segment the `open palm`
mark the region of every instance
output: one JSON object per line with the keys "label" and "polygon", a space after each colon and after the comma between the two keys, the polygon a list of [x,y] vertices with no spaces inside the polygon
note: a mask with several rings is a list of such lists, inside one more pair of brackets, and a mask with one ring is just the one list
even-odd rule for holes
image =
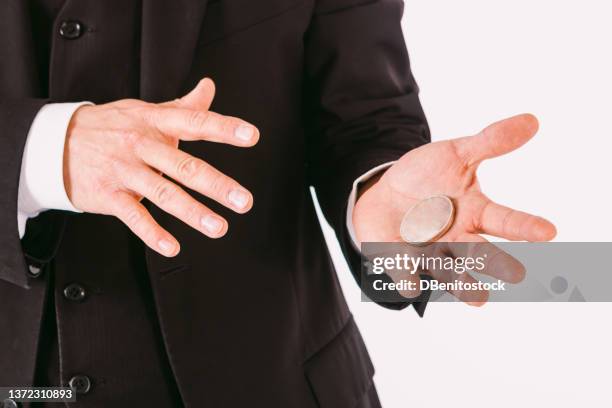
{"label": "open palm", "polygon": [[374,185],[362,194],[357,203],[353,215],[353,221],[357,238],[362,242],[400,242],[399,226],[406,211],[418,201],[431,196],[441,194],[452,198],[456,208],[455,222],[448,232],[438,240],[446,242],[477,242],[485,240],[477,234],[484,233],[512,240],[537,241],[548,241],[557,234],[554,225],[542,218],[509,208],[493,202],[481,191],[476,174],[479,165],[483,160],[493,158],[517,149],[534,136],[538,128],[537,119],[531,115],[521,115],[492,124],[477,135],[428,144],[407,153],[388,169]]}
{"label": "open palm", "polygon": [[[549,241],[557,234],[554,225],[545,219],[503,206],[492,201],[481,191],[476,174],[479,165],[483,160],[496,157],[517,149],[534,136],[538,128],[537,119],[531,115],[521,115],[492,124],[477,135],[428,144],[407,153],[389,168],[376,183],[362,193],[356,204],[353,215],[353,223],[357,239],[361,242],[401,242],[400,229],[401,220],[408,209],[420,200],[436,195],[445,195],[452,199],[455,206],[455,224],[437,241],[443,243],[475,243],[476,247],[443,244],[435,246],[429,250],[450,252],[453,257],[465,256],[465,250],[495,254],[495,264],[490,264],[483,273],[510,283],[520,282],[526,276],[522,263],[487,242],[480,234],[487,234],[511,240],[532,241]],[[481,306],[488,300],[488,291],[462,291],[450,290],[451,294],[469,304]],[[441,270],[423,271],[439,280],[447,282],[458,280],[473,284],[478,280],[469,273],[451,274]],[[397,282],[403,280],[412,281],[418,284],[419,276],[404,272],[397,272],[390,277]],[[400,292],[405,298],[413,298],[419,295],[420,290],[405,290]]]}

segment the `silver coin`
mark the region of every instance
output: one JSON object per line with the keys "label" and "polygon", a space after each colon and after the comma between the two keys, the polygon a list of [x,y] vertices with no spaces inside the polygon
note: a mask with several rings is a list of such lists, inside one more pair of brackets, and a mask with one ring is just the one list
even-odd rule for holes
{"label": "silver coin", "polygon": [[400,228],[400,234],[403,240],[411,244],[418,245],[422,245],[433,242],[442,236],[449,230],[453,223],[455,210],[452,200],[448,196],[438,195],[421,200],[408,210],[404,216]]}

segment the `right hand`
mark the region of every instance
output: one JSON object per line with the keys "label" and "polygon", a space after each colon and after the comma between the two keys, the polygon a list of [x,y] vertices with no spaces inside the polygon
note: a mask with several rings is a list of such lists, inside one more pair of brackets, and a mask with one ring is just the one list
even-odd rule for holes
{"label": "right hand", "polygon": [[[204,79],[187,95],[180,99],[162,104],[152,104],[137,100],[122,100],[102,105],[81,107],[74,114],[69,125],[64,156],[64,182],[69,199],[76,208],[85,212],[116,216],[152,249],[165,256],[171,257],[177,255],[180,249],[178,241],[158,224],[140,201],[145,197],[158,207],[211,238],[219,238],[227,232],[227,221],[189,195],[176,182],[213,199],[239,213],[245,213],[252,207],[253,199],[251,193],[235,181],[205,162],[178,149],[179,141],[196,141],[203,140],[243,147],[252,147],[260,137],[256,127],[239,119],[214,113],[209,110],[216,90],[211,79]],[[175,182],[166,179],[162,174],[172,178]]]}

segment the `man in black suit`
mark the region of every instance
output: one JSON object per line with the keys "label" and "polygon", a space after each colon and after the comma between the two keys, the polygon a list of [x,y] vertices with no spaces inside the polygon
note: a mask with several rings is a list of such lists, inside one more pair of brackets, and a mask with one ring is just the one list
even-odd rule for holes
{"label": "man in black suit", "polygon": [[[74,406],[309,407],[379,407],[372,380],[373,368],[337,282],[308,191],[314,185],[324,213],[336,232],[357,279],[359,268],[359,241],[397,241],[400,215],[416,201],[435,193],[453,197],[458,210],[456,223],[443,239],[455,241],[480,241],[481,231],[511,239],[548,240],[555,234],[548,221],[492,203],[480,192],[474,171],[481,161],[518,148],[534,134],[538,123],[528,114],[494,124],[476,136],[432,144],[411,72],[400,26],[402,0],[4,0],[0,5],[0,190],[0,300],[0,385],[72,386],[79,395]],[[399,310],[412,301],[384,305]],[[412,302],[422,315],[425,302]]]}

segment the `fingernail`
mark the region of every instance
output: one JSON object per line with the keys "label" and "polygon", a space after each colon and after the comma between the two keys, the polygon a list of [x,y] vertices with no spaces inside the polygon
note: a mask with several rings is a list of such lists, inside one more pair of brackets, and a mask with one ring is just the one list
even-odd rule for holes
{"label": "fingernail", "polygon": [[167,255],[172,255],[174,250],[174,244],[171,242],[167,240],[161,240],[157,243],[162,252]]}
{"label": "fingernail", "polygon": [[236,128],[235,133],[235,137],[239,139],[244,142],[249,142],[253,139],[255,132],[255,130],[253,126],[245,124],[241,124]]}
{"label": "fingernail", "polygon": [[216,234],[220,233],[223,227],[223,221],[214,216],[208,215],[201,218],[201,224],[203,228],[211,234]]}
{"label": "fingernail", "polygon": [[242,190],[233,190],[229,193],[229,197],[228,197],[231,204],[235,207],[239,209],[245,209],[248,204],[249,198],[249,194]]}

